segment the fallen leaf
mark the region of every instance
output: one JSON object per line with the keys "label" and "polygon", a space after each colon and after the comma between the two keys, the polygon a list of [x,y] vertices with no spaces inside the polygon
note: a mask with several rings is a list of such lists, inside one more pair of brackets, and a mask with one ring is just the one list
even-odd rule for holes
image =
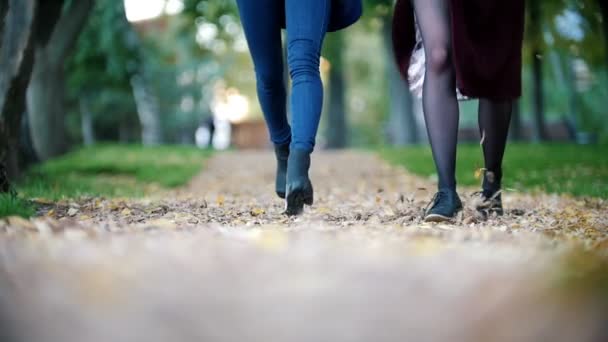
{"label": "fallen leaf", "polygon": [[80,211],[76,208],[72,207],[68,210],[67,215],[73,217]]}
{"label": "fallen leaf", "polygon": [[219,195],[216,200],[217,205],[219,206],[223,206],[225,201],[225,200],[224,196],[220,195]]}
{"label": "fallen leaf", "polygon": [[265,210],[260,208],[255,208],[251,210],[250,214],[253,216],[259,216],[265,214]]}
{"label": "fallen leaf", "polygon": [[44,198],[34,198],[30,200],[37,204],[47,205],[51,205],[55,203],[52,200]]}

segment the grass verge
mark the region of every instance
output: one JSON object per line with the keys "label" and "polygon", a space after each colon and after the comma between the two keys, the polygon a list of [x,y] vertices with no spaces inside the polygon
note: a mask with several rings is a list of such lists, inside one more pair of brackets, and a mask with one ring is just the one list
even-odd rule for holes
{"label": "grass verge", "polygon": [[83,148],[36,166],[26,172],[16,186],[19,197],[4,195],[0,198],[0,217],[16,215],[26,217],[31,216],[34,212],[31,199],[39,199],[54,201],[89,196],[122,197],[140,197],[152,192],[182,186],[199,173],[210,152],[187,146],[168,146],[146,147],[135,145],[108,145]]}
{"label": "grass verge", "polygon": [[[504,187],[521,191],[540,191],[550,193],[566,194],[604,198],[608,198],[608,146],[603,145],[593,146],[583,146],[568,144],[510,144],[507,149],[504,161]],[[436,172],[429,146],[416,146],[403,148],[389,148],[380,150],[380,155],[393,164],[403,166],[412,173],[427,177],[436,177]],[[476,144],[463,144],[458,147],[457,176],[458,184],[472,186],[480,185],[480,181],[476,176],[476,171],[483,167],[483,159],[480,146]]]}

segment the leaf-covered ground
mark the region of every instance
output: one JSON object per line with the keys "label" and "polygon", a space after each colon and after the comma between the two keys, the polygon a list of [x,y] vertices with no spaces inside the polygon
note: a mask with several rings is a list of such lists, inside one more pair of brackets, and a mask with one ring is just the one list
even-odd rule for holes
{"label": "leaf-covered ground", "polygon": [[358,152],[316,153],[313,174],[317,202],[301,217],[290,219],[282,215],[283,204],[272,191],[274,161],[268,152],[233,152],[216,155],[187,187],[138,200],[91,198],[61,202],[39,201],[39,217],[29,220],[11,217],[0,223],[0,319],[1,332],[23,341],[491,341],[604,341],[608,334],[606,327],[608,289],[608,211],[606,199],[576,198],[555,195],[506,193],[507,216],[481,221],[470,208],[473,189],[460,189],[468,207],[454,224],[431,225],[421,222],[420,215],[432,195],[433,184],[387,164],[374,155]]}

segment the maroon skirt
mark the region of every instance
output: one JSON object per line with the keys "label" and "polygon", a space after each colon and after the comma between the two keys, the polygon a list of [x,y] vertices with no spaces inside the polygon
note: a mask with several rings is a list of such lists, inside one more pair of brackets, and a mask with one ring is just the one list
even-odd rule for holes
{"label": "maroon skirt", "polygon": [[[452,58],[456,72],[457,85],[464,96],[475,98],[488,98],[498,100],[511,100],[521,97],[522,49],[524,30],[525,7],[524,0],[499,1],[495,0],[449,0],[452,20]],[[395,56],[400,72],[407,78],[411,54],[416,42],[416,33],[413,7],[410,0],[396,0],[393,22],[393,40]]]}

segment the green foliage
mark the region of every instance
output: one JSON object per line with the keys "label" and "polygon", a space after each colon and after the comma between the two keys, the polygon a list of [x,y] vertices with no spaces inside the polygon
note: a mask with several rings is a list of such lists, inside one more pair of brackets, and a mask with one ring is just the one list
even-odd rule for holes
{"label": "green foliage", "polygon": [[[126,19],[124,6],[122,1],[107,0],[98,0],[83,31],[80,35],[75,51],[71,59],[67,62],[68,86],[68,100],[71,105],[71,110],[67,120],[71,122],[79,122],[83,104],[92,113],[98,138],[118,140],[120,126],[134,127],[133,123],[137,122],[135,102],[133,98],[130,82],[131,77],[140,69],[142,64],[141,53],[138,47],[138,39],[129,23]],[[69,131],[71,136],[80,138],[80,125],[72,124]]]}
{"label": "green foliage", "polygon": [[34,207],[27,201],[12,194],[8,194],[2,193],[0,196],[0,218],[12,216],[18,216],[26,218],[33,216],[35,213]]}
{"label": "green foliage", "polygon": [[[608,198],[608,149],[607,145],[589,146],[581,146],[566,144],[546,144],[542,145],[512,144],[507,147],[504,163],[504,184],[505,188],[521,191],[543,191],[551,193],[570,194],[577,196],[588,196]],[[430,148],[421,146],[398,149],[387,149],[381,150],[380,154],[394,164],[403,166],[413,173],[424,176],[432,176],[436,174]],[[478,145],[461,145],[458,149],[457,178],[459,184],[470,186],[478,186],[481,181],[475,177],[476,171],[484,166],[481,150]]]}
{"label": "green foliage", "polygon": [[30,170],[17,188],[20,193],[29,198],[37,197],[55,200],[65,198],[74,198],[82,196],[141,196],[152,191],[177,187],[185,184],[201,170],[204,161],[210,153],[193,147],[173,146],[144,147],[136,145],[102,145],[94,147],[81,149],[59,158],[49,161]]}

